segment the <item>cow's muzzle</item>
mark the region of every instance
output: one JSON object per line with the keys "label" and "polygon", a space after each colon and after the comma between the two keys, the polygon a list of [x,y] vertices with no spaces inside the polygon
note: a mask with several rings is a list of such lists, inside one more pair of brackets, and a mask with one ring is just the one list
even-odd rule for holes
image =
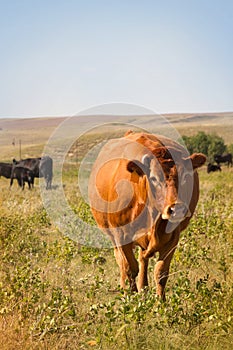
{"label": "cow's muzzle", "polygon": [[190,216],[191,214],[188,207],[185,203],[179,202],[178,202],[171,205],[167,205],[164,210],[162,214],[162,219],[167,220],[168,220],[171,222],[180,222],[184,220],[185,218]]}

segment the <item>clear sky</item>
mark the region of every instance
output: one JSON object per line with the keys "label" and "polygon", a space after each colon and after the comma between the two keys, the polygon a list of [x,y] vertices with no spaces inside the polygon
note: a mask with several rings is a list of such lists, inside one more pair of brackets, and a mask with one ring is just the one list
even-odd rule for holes
{"label": "clear sky", "polygon": [[127,0],[123,1],[99,0],[0,0],[0,117],[12,116],[23,117],[72,115],[92,106],[106,103],[119,102],[141,105],[160,113],[175,112],[196,112],[233,111],[233,0]]}

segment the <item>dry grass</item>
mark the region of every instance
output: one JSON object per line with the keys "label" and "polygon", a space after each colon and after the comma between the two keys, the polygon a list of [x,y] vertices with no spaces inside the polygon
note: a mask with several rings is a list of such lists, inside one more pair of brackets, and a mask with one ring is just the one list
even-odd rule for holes
{"label": "dry grass", "polygon": [[[227,350],[232,348],[233,290],[232,286],[233,270],[233,258],[232,254],[233,242],[232,230],[233,224],[233,184],[233,170],[224,166],[222,173],[207,174],[205,166],[200,172],[201,186],[201,195],[198,210],[189,228],[183,233],[172,263],[171,272],[167,288],[167,301],[164,305],[154,297],[153,284],[153,274],[154,260],[150,261],[150,290],[147,294],[133,295],[123,295],[118,288],[119,272],[111,250],[100,250],[88,247],[82,247],[59,232],[44,210],[39,187],[37,182],[34,190],[21,191],[15,184],[9,192],[9,180],[0,178],[1,193],[0,200],[1,215],[0,220],[0,343],[3,350],[55,349],[59,350],[94,349],[175,349],[190,349]],[[64,165],[63,184],[68,203],[75,212],[90,223],[92,219],[88,207],[83,204],[77,189],[77,173],[76,162],[72,162],[72,157],[67,157],[67,161]],[[109,137],[109,129],[104,133],[91,133],[80,139],[79,152],[80,159],[92,145]],[[38,128],[38,134],[33,147],[26,146],[22,154],[36,155],[41,151],[45,137]],[[5,145],[3,159],[8,159],[14,156],[10,146]],[[104,257],[107,262],[101,265],[97,263],[99,257]],[[115,137],[124,131],[115,131]],[[51,192],[56,198],[56,188]],[[228,131],[223,128],[224,136]]]}

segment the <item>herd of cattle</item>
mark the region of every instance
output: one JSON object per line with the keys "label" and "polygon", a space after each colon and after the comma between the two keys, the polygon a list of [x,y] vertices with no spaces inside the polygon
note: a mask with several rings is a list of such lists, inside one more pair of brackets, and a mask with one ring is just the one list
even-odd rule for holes
{"label": "herd of cattle", "polygon": [[[34,178],[39,178],[44,177],[46,184],[46,189],[51,189],[52,184],[53,170],[53,161],[51,157],[47,156],[44,157],[23,159],[19,161],[13,159],[12,163],[6,163],[0,162],[0,177],[2,176],[10,179],[10,187],[12,186],[14,178],[18,181],[18,185],[24,189],[26,182],[30,190],[34,185]],[[221,171],[220,163],[227,163],[228,167],[232,165],[232,154],[231,153],[224,155],[215,155],[214,159],[217,164],[208,163],[207,168],[207,173],[218,171]]]}
{"label": "herd of cattle", "polygon": [[[165,137],[144,133],[135,133],[128,131],[123,138],[110,140],[104,145],[97,158],[92,169],[89,180],[88,193],[91,210],[98,226],[103,232],[107,234],[113,243],[115,256],[120,269],[122,288],[126,287],[125,280],[129,280],[131,291],[139,291],[148,285],[147,271],[149,258],[153,257],[155,253],[160,253],[155,268],[154,275],[158,295],[164,299],[166,283],[169,275],[170,262],[178,244],[180,234],[188,225],[197,205],[199,196],[199,181],[197,171],[206,161],[206,156],[201,153],[194,153],[190,155],[184,147],[172,140]],[[33,187],[35,177],[45,177],[46,189],[51,189],[53,173],[53,160],[48,156],[38,158],[30,158],[18,161],[14,159],[12,163],[0,163],[0,175],[10,179],[10,187],[15,179],[22,188],[28,183],[29,188]],[[207,172],[221,170],[220,163],[226,163],[232,166],[232,154],[224,156],[216,155],[214,159],[217,165],[209,163],[207,167]],[[139,246],[139,264],[136,258],[134,252],[135,246]]]}
{"label": "herd of cattle", "polygon": [[221,171],[221,167],[220,164],[223,163],[227,163],[227,167],[232,166],[232,155],[233,154],[229,153],[225,155],[216,155],[214,156],[214,160],[217,164],[208,163],[207,168],[207,173],[218,171]]}
{"label": "herd of cattle", "polygon": [[53,161],[51,157],[45,156],[46,157],[34,158],[29,158],[18,161],[17,162],[14,158],[12,163],[6,163],[0,162],[0,176],[4,176],[6,178],[10,179],[10,188],[12,185],[15,178],[18,183],[18,185],[24,189],[25,183],[29,183],[28,184],[29,189],[34,186],[34,178],[39,178],[44,177],[46,184],[46,189],[51,189],[52,184],[53,170]]}

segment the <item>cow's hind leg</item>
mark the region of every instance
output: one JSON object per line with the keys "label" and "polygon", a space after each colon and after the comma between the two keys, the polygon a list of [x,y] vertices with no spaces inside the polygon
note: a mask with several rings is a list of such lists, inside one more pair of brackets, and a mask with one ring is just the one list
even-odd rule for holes
{"label": "cow's hind leg", "polygon": [[22,189],[23,191],[24,189],[25,184],[24,179],[22,175],[19,181],[19,185]]}
{"label": "cow's hind leg", "polygon": [[121,277],[121,287],[125,289],[126,287],[125,281],[128,278],[130,284],[130,288],[132,292],[137,290],[136,282],[136,278],[138,274],[139,269],[138,267],[138,263],[133,253],[133,244],[131,243],[123,246],[117,247],[115,247],[114,251],[115,257],[120,269]]}
{"label": "cow's hind leg", "polygon": [[147,278],[148,263],[149,259],[144,257],[143,252],[140,248],[139,255],[139,269],[138,282],[137,286],[139,291],[143,289],[143,288],[148,286],[148,276]]}
{"label": "cow's hind leg", "polygon": [[127,276],[127,272],[126,274],[127,268],[127,263],[126,259],[125,259],[123,254],[121,254],[120,249],[117,247],[115,247],[114,250],[114,254],[118,265],[120,269],[120,282],[121,288],[125,289],[126,287],[125,280],[126,282]]}

